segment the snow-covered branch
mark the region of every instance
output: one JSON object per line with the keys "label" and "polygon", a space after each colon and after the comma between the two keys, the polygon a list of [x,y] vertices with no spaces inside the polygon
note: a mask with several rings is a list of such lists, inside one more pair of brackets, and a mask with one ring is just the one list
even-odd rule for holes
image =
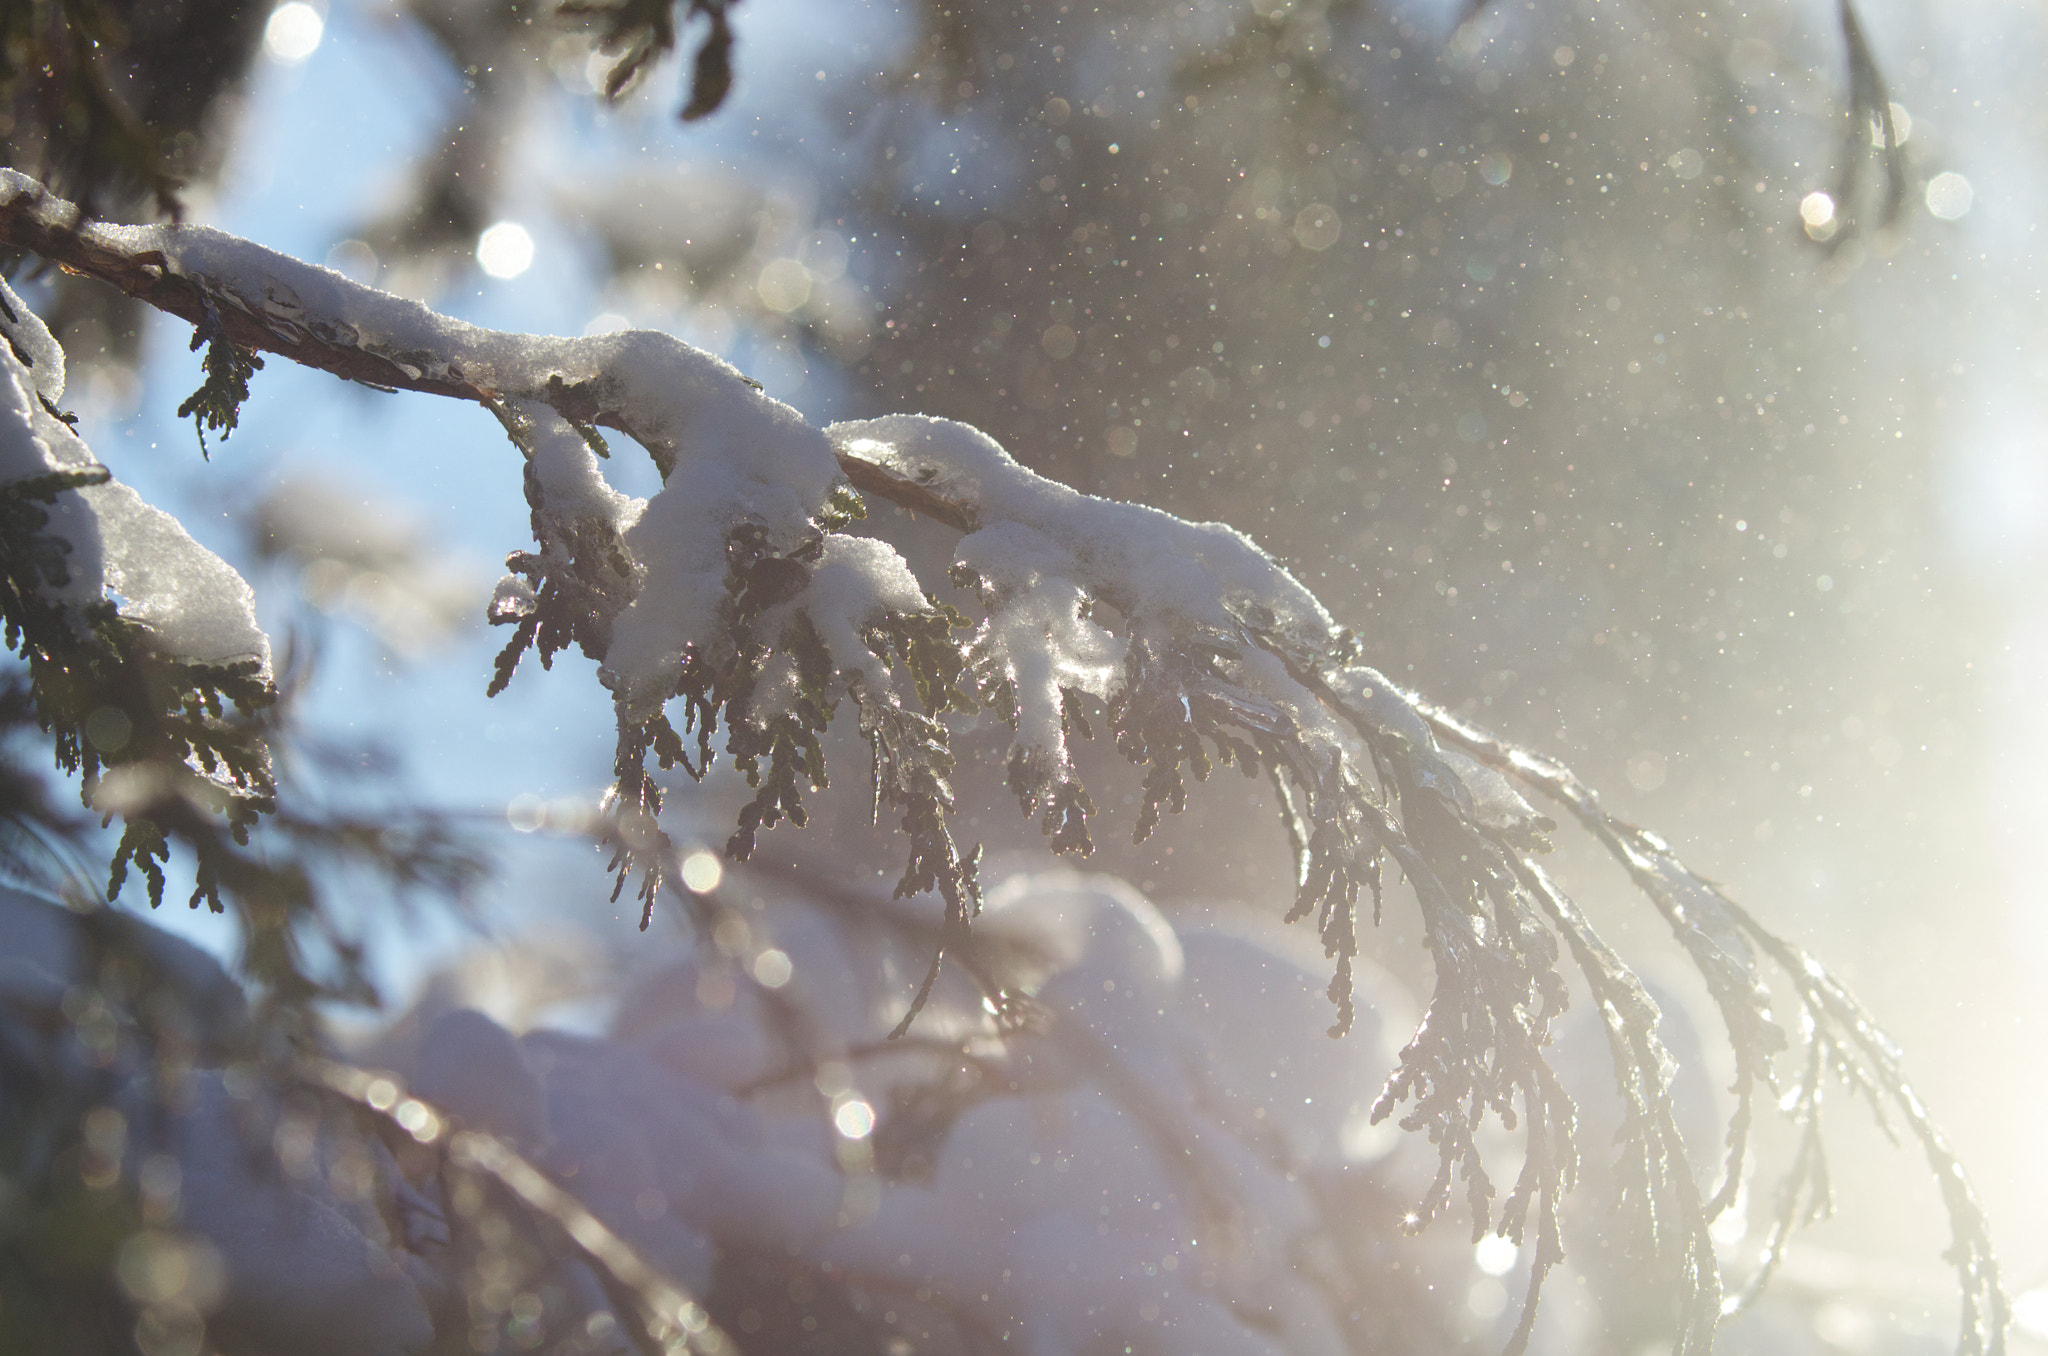
{"label": "snow-covered branch", "polygon": [[[1420,909],[1438,980],[1430,1006],[1376,1107],[1437,1144],[1441,1167],[1416,1214],[1424,1222],[1446,1210],[1459,1180],[1477,1232],[1532,1239],[1530,1300],[1511,1349],[1527,1344],[1541,1278],[1562,1257],[1557,1205],[1576,1177],[1575,1111],[1545,1057],[1568,996],[1563,957],[1583,973],[1606,1020],[1623,1110],[1620,1181],[1645,1234],[1672,1260],[1684,1298],[1679,1351],[1709,1351],[1723,1290],[1707,1226],[1741,1179],[1754,1091],[1769,1085],[1772,1054],[1786,1043],[1756,951],[1784,966],[1809,1022],[1801,1038],[1859,1086],[1905,1110],[1944,1183],[1965,1297],[1964,1352],[2001,1350],[2004,1310],[1980,1209],[1882,1040],[1841,987],[1686,867],[1655,836],[1613,820],[1562,766],[1460,723],[1389,682],[1309,591],[1239,531],[1082,494],[1032,473],[980,431],[936,417],[899,415],[817,429],[718,358],[654,331],[559,339],[481,329],[203,226],[94,224],[23,175],[0,171],[0,239],[107,282],[197,325],[200,341],[229,346],[217,368],[247,376],[233,354],[262,348],[356,381],[472,399],[492,409],[523,456],[536,549],[512,554],[490,616],[513,630],[492,686],[502,687],[528,648],[544,661],[573,644],[594,659],[619,713],[614,818],[621,886],[636,869],[650,910],[669,861],[649,759],[702,776],[722,720],[727,751],[755,788],[728,849],[744,858],[761,829],[804,819],[803,787],[824,785],[823,735],[846,699],[873,751],[876,800],[898,814],[911,847],[898,894],[937,890],[947,905],[937,950],[960,950],[980,904],[975,858],[952,841],[948,714],[988,707],[1014,727],[1009,785],[1059,850],[1089,851],[1092,806],[1072,751],[1100,712],[1119,753],[1146,769],[1136,831],[1141,839],[1219,762],[1272,778],[1298,862],[1292,919],[1312,918],[1334,967],[1335,1035],[1349,1027],[1362,895],[1379,917],[1386,861],[1403,875]],[[1636,977],[1538,863],[1554,826],[1528,797],[1557,801],[1623,862],[1708,979],[1736,1049],[1741,1088],[1725,1187],[1708,1195],[1690,1177],[1672,1113],[1670,1057],[1657,1035],[1658,1009]],[[980,606],[975,620],[953,609],[888,544],[846,531],[865,493],[920,511],[960,531],[950,575]],[[644,501],[607,483],[602,427],[626,433],[652,457],[664,483]],[[1498,1207],[1480,1143],[1487,1117],[1522,1129],[1528,1147],[1516,1181]],[[937,958],[897,1029],[915,1017],[937,978]],[[226,377],[206,408],[232,416]]]}

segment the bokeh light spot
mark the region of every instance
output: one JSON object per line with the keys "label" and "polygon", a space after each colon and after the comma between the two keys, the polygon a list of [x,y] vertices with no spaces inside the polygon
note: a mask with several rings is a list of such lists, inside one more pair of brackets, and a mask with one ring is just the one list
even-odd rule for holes
{"label": "bokeh light spot", "polygon": [[1958,220],[1970,211],[1974,201],[1974,188],[1968,179],[1959,173],[1951,171],[1939,174],[1930,180],[1925,191],[1925,201],[1930,214],[1942,220]]}
{"label": "bokeh light spot", "polygon": [[1479,1270],[1489,1276],[1501,1276],[1514,1267],[1519,1253],[1518,1245],[1511,1240],[1495,1234],[1488,1234],[1474,1246],[1474,1261]]}
{"label": "bokeh light spot", "polygon": [[273,10],[266,24],[264,34],[264,48],[270,58],[283,64],[296,65],[309,58],[321,44],[324,34],[324,20],[319,10],[303,0],[289,0]]}
{"label": "bokeh light spot", "polygon": [[707,894],[717,889],[722,880],[723,866],[717,855],[706,849],[699,849],[687,854],[681,865],[680,874],[685,887],[697,894]]}
{"label": "bokeh light spot", "polygon": [[1341,220],[1334,208],[1322,203],[1311,203],[1298,213],[1294,226],[1294,236],[1302,247],[1313,252],[1325,251],[1337,242],[1341,231]]}
{"label": "bokeh light spot", "polygon": [[517,222],[501,221],[487,228],[479,237],[476,252],[478,263],[489,276],[500,279],[512,279],[529,270],[534,258],[534,242],[525,227]]}
{"label": "bokeh light spot", "polygon": [[803,263],[795,258],[782,257],[773,260],[763,267],[757,279],[756,290],[764,305],[777,313],[788,314],[801,308],[810,298],[813,285],[812,275]]}
{"label": "bokeh light spot", "polygon": [[751,968],[755,980],[765,988],[773,990],[782,988],[789,983],[793,975],[793,964],[788,954],[774,947],[761,952],[754,958]]}
{"label": "bokeh light spot", "polygon": [[833,1115],[835,1127],[845,1139],[862,1140],[872,1133],[875,1123],[875,1116],[872,1106],[867,1102],[858,1098],[849,1098],[838,1106]]}

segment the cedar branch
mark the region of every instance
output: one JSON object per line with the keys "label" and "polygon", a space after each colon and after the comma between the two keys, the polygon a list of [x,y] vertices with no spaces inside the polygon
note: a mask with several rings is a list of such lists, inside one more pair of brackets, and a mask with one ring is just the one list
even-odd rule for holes
{"label": "cedar branch", "polygon": [[[402,367],[396,360],[362,347],[328,341],[298,325],[286,336],[208,289],[202,280],[173,273],[161,251],[128,249],[80,207],[29,179],[32,187],[9,194],[0,190],[0,245],[33,254],[73,274],[100,281],[156,309],[196,325],[217,325],[220,334],[243,348],[275,353],[303,366],[371,386],[462,399],[490,406],[504,395],[463,379],[446,379]],[[933,488],[903,478],[882,467],[840,452],[839,464],[855,488],[964,531],[972,531],[977,519],[972,505],[948,498]],[[567,418],[626,429],[615,419],[595,410],[586,392],[559,383],[540,396]],[[341,286],[372,294],[374,289],[336,277]],[[174,233],[190,228],[171,223],[158,229]],[[19,185],[27,176],[9,175]]]}

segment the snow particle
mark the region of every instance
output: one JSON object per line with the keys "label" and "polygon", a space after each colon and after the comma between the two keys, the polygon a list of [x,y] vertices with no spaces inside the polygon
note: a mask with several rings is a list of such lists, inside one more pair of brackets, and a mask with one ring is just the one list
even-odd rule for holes
{"label": "snow particle", "polygon": [[688,854],[683,860],[680,873],[684,885],[695,894],[707,894],[717,889],[722,880],[723,872],[722,863],[716,854],[706,849],[699,849]]}
{"label": "snow particle", "polygon": [[845,1139],[862,1140],[872,1133],[875,1123],[875,1116],[872,1106],[867,1102],[858,1098],[849,1098],[838,1106],[833,1114],[834,1125]]}
{"label": "snow particle", "polygon": [[103,706],[90,713],[85,722],[84,730],[89,742],[102,754],[115,754],[125,748],[132,734],[132,721],[126,713],[115,707]]}
{"label": "snow particle", "polygon": [[1668,760],[1661,752],[1646,750],[1638,753],[1628,761],[1626,768],[1627,779],[1632,787],[1641,792],[1651,792],[1665,784],[1669,773]]}
{"label": "snow particle", "polygon": [[1501,1276],[1514,1267],[1520,1249],[1512,1240],[1490,1233],[1474,1246],[1474,1258],[1476,1266],[1488,1276]]}
{"label": "snow particle", "polygon": [[1834,233],[1836,226],[1836,210],[1833,198],[1827,193],[1817,190],[1807,194],[1801,201],[1799,212],[1807,234],[1816,239],[1824,240]]}
{"label": "snow particle", "polygon": [[307,59],[321,44],[324,34],[324,20],[320,11],[302,0],[291,0],[273,10],[265,26],[264,45],[267,56],[281,64],[296,65]]}
{"label": "snow particle", "polygon": [[1500,1280],[1489,1277],[1481,1277],[1474,1280],[1467,1291],[1466,1306],[1476,1317],[1486,1320],[1496,1319],[1505,1309],[1507,1304],[1507,1292]]}
{"label": "snow particle", "polygon": [[366,243],[357,239],[348,239],[340,242],[330,249],[325,258],[325,266],[356,282],[371,285],[375,283],[379,269],[379,260],[374,250]]}
{"label": "snow particle", "polygon": [[526,228],[517,222],[501,221],[490,226],[479,235],[476,251],[477,262],[489,276],[500,279],[516,278],[528,270],[534,260],[534,242]]}
{"label": "snow particle", "polygon": [[765,988],[772,990],[780,989],[788,984],[793,974],[793,964],[787,953],[775,948],[770,948],[760,952],[754,959],[751,967],[754,979]]}
{"label": "snow particle", "polygon": [[1321,203],[1312,203],[1300,210],[1294,225],[1294,236],[1302,247],[1313,252],[1325,251],[1336,243],[1340,235],[1341,225],[1339,214],[1331,206]]}
{"label": "snow particle", "polygon": [[1974,200],[1974,190],[1969,180],[1959,173],[1948,171],[1935,176],[1927,185],[1925,199],[1929,212],[1939,219],[1951,221],[1959,219],[1970,211]]}
{"label": "snow particle", "polygon": [[547,817],[546,807],[541,798],[530,793],[522,793],[511,800],[506,809],[506,817],[511,829],[522,834],[535,832],[543,826]]}
{"label": "snow particle", "polygon": [[393,1114],[396,1121],[418,1142],[424,1144],[431,1143],[439,1137],[442,1128],[439,1118],[424,1103],[408,1098],[398,1104]]}
{"label": "snow particle", "polygon": [[780,257],[771,261],[761,270],[756,283],[757,291],[764,305],[777,313],[788,314],[799,309],[810,299],[813,285],[812,275],[803,262],[791,257]]}
{"label": "snow particle", "polygon": [[209,1307],[220,1298],[225,1276],[222,1260],[214,1246],[203,1238],[147,1229],[130,1236],[116,1255],[115,1276],[123,1291],[138,1304],[158,1306],[176,1303],[195,1309]]}

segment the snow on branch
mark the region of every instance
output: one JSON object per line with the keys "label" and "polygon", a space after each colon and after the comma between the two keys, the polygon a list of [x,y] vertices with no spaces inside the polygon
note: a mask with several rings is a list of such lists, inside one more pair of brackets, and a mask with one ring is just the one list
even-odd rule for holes
{"label": "snow on branch", "polygon": [[[1757,1091],[1774,1086],[1773,1056],[1794,1040],[1776,1021],[1760,954],[1782,969],[1804,1012],[1798,1038],[1811,1062],[1903,1113],[1943,1184],[1964,1298],[1961,1352],[2002,1352],[2006,1311],[1981,1209],[1885,1041],[1847,992],[1799,949],[1767,932],[1648,833],[1610,818],[1568,769],[1459,722],[1388,681],[1313,595],[1241,532],[1082,494],[1029,472],[982,432],[939,418],[901,415],[817,429],[719,359],[657,332],[556,339],[483,330],[200,226],[94,224],[23,176],[0,171],[0,239],[106,281],[249,351],[264,349],[360,382],[472,399],[493,410],[522,454],[536,549],[512,553],[490,616],[513,630],[491,684],[500,689],[529,649],[544,663],[572,644],[596,661],[619,714],[611,824],[621,888],[635,871],[649,911],[672,855],[656,821],[662,796],[647,760],[701,777],[715,758],[714,733],[755,789],[727,849],[744,859],[762,829],[805,819],[804,793],[826,784],[822,736],[847,701],[872,752],[876,807],[898,817],[911,847],[898,895],[935,889],[947,905],[937,952],[957,951],[980,904],[975,857],[952,841],[948,714],[988,707],[1014,728],[1009,786],[1059,851],[1089,851],[1094,808],[1072,754],[1098,711],[1118,752],[1145,770],[1134,833],[1142,839],[1220,764],[1272,779],[1298,865],[1291,919],[1312,919],[1333,965],[1334,1036],[1352,1024],[1351,976],[1366,899],[1377,921],[1389,863],[1413,890],[1436,967],[1436,991],[1375,1110],[1436,1144],[1440,1169],[1410,1220],[1420,1228],[1462,1195],[1475,1231],[1532,1242],[1529,1296],[1509,1351],[1527,1345],[1542,1279],[1562,1256],[1558,1204],[1577,1179],[1576,1112],[1545,1056],[1569,993],[1562,962],[1578,969],[1605,1019],[1623,1112],[1618,1177],[1640,1238],[1671,1266],[1681,1298],[1677,1352],[1706,1353],[1723,1310],[1721,1272],[1707,1228],[1740,1184]],[[1559,803],[1622,862],[1707,979],[1737,1055],[1738,1093],[1725,1182],[1709,1197],[1691,1177],[1673,1114],[1670,1059],[1645,987],[1538,862],[1554,826],[1529,797]],[[847,533],[867,494],[897,503],[960,531],[951,577],[980,604],[978,620],[951,609],[884,543]],[[602,428],[624,432],[653,458],[664,484],[645,501],[610,488]],[[1809,1131],[1770,1261],[1820,1169],[1817,1073],[1787,1105]],[[1527,1152],[1504,1197],[1489,1174],[1481,1134],[1489,1118],[1523,1134]],[[897,1031],[933,991],[937,956]]]}
{"label": "snow on branch", "polygon": [[218,815],[238,842],[273,802],[274,786],[267,747],[251,720],[274,699],[268,641],[255,622],[252,590],[230,566],[192,540],[175,518],[148,504],[98,463],[59,408],[65,385],[63,354],[47,330],[5,282],[0,286],[0,555],[0,609],[7,647],[26,660],[38,719],[54,737],[58,763],[81,776],[87,806],[125,820],[107,891],[115,895],[131,867],[146,877],[152,902],[161,901],[168,832],[189,837],[200,851],[193,902],[220,909],[221,876],[232,867],[209,827]]}

